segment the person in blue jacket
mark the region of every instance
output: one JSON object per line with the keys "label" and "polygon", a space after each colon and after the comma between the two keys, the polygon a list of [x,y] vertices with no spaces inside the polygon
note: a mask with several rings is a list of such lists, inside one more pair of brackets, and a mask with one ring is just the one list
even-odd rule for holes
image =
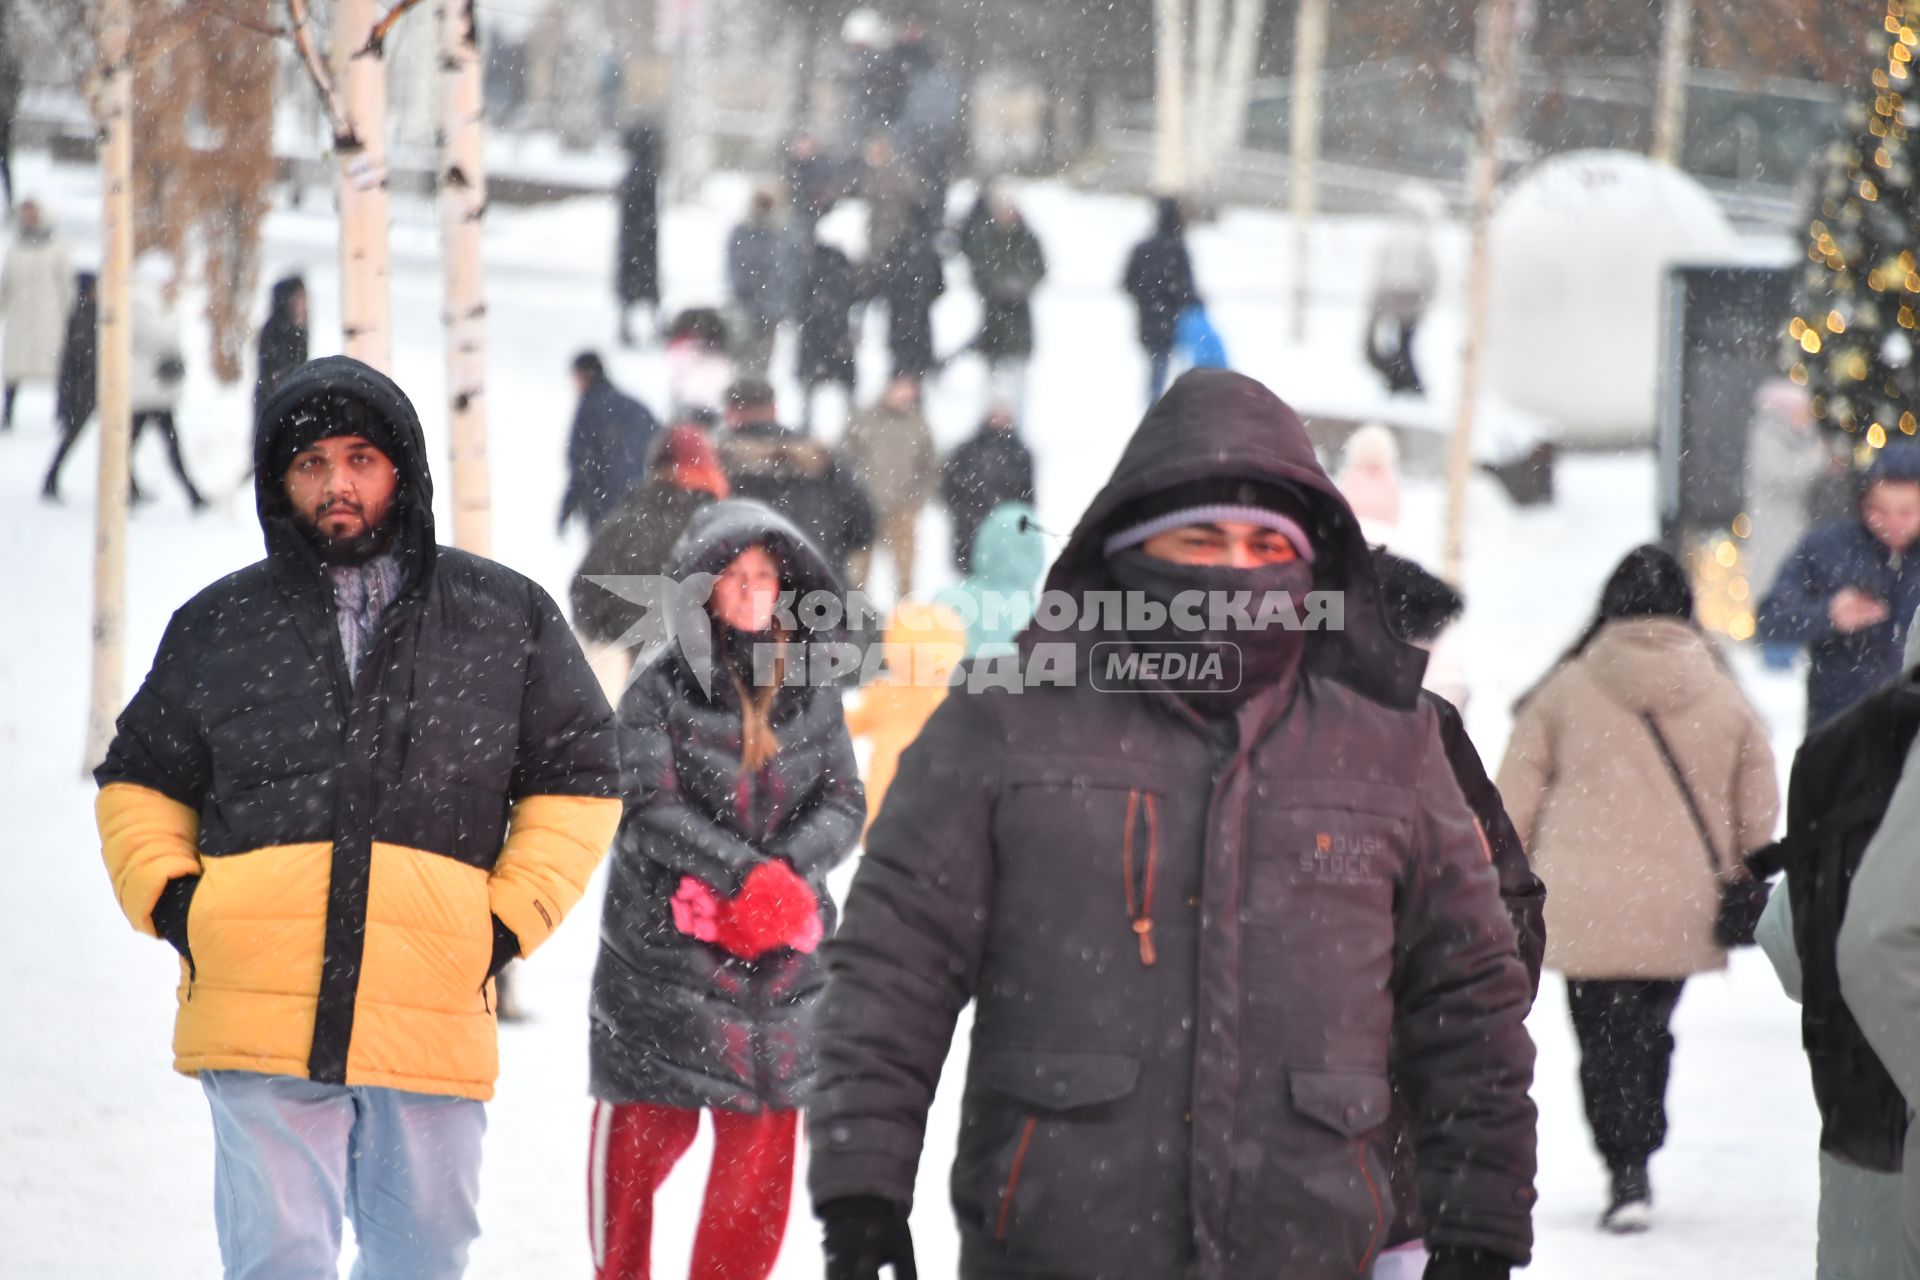
{"label": "person in blue jacket", "polygon": [[568,442],[568,481],[556,525],[563,534],[571,521],[581,519],[591,535],[615,510],[627,494],[644,483],[647,476],[647,458],[658,424],[649,409],[613,385],[598,354],[582,351],[571,365],[579,399]]}
{"label": "person in blue jacket", "polygon": [[1805,534],[1782,567],[1757,614],[1757,638],[1764,644],[1790,643],[1809,650],[1807,726],[1810,731],[1826,723],[1898,674],[1907,623],[1920,603],[1920,446],[1901,442],[1886,447],[1865,476],[1855,516],[1819,524]]}

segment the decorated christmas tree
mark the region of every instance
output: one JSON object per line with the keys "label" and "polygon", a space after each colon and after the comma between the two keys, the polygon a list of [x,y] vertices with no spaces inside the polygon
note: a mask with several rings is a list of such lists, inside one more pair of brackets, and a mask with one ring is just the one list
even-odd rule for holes
{"label": "decorated christmas tree", "polygon": [[1920,426],[1920,369],[1915,360],[1916,313],[1920,310],[1920,190],[1916,189],[1920,108],[1916,103],[1915,58],[1920,51],[1920,0],[1887,0],[1884,24],[1869,35],[1876,60],[1870,98],[1854,107],[1849,134],[1830,148],[1821,191],[1809,226],[1807,256],[1785,340],[1790,378],[1810,391],[1815,415],[1826,428],[1855,438],[1857,460],[1863,462],[1898,432],[1912,437]]}

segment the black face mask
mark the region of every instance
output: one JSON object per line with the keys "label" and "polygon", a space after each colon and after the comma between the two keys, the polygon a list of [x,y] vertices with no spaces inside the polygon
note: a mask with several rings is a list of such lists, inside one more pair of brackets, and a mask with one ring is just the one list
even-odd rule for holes
{"label": "black face mask", "polygon": [[[1314,583],[1311,563],[1301,561],[1251,568],[1188,565],[1162,560],[1136,548],[1114,554],[1107,562],[1116,584],[1170,608],[1164,624],[1148,632],[1128,632],[1135,644],[1169,643],[1235,647],[1240,655],[1236,670],[1224,669],[1218,679],[1203,679],[1178,690],[1188,702],[1209,715],[1229,713],[1266,688],[1292,681],[1302,660],[1306,632],[1271,622],[1264,629],[1250,630],[1235,620],[1215,617],[1209,601],[1246,592],[1252,598],[1246,612],[1257,620],[1262,600],[1271,592],[1290,595],[1296,616],[1303,612],[1303,599]],[[1203,629],[1183,626],[1172,610],[1178,596],[1188,592],[1208,593],[1197,612]],[[1181,615],[1192,622],[1192,610]]]}
{"label": "black face mask", "polygon": [[396,503],[381,522],[350,538],[336,538],[325,534],[305,513],[294,513],[294,523],[313,548],[321,564],[330,567],[355,567],[363,565],[392,548],[399,522],[399,509]]}

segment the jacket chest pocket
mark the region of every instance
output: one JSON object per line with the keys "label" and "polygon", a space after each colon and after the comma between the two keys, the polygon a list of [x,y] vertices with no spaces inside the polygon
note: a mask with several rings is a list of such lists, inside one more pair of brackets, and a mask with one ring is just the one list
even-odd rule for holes
{"label": "jacket chest pocket", "polygon": [[1138,1106],[1139,1059],[1121,1053],[981,1047],[975,1050],[951,1190],[964,1230],[991,1243],[1022,1267],[1049,1274],[1100,1276],[1176,1274],[1177,1266],[1155,1266],[1155,1258],[1174,1254],[1189,1236],[1184,1226],[1186,1142],[1168,1142]]}
{"label": "jacket chest pocket", "polygon": [[1388,804],[1357,807],[1338,795],[1308,794],[1295,803],[1255,804],[1249,829],[1241,917],[1246,971],[1286,977],[1247,986],[1245,993],[1246,1036],[1264,1052],[1366,1062],[1382,1059],[1393,1016],[1391,990],[1395,952],[1397,893],[1413,850],[1412,817],[1386,811]]}
{"label": "jacket chest pocket", "polygon": [[[1153,971],[1168,963],[1179,969],[1178,950],[1193,939],[1200,874],[1199,812],[1190,787],[1185,795],[1165,778],[1145,777],[1088,784],[1075,780],[1025,782],[1007,790],[996,815],[995,939],[1025,954],[1041,947],[1049,957],[1036,971],[1053,974],[1078,1000],[1098,990],[1115,970]],[[1037,968],[1022,961],[1020,975],[1031,978]]]}

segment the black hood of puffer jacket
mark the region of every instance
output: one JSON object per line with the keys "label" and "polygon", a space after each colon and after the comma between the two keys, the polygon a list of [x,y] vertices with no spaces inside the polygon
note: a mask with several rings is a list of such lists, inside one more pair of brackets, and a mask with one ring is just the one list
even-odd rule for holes
{"label": "black hood of puffer jacket", "polygon": [[[758,545],[769,549],[781,566],[783,591],[793,591],[798,598],[819,590],[841,596],[845,588],[818,548],[793,523],[763,503],[744,499],[725,499],[696,511],[667,557],[664,574],[679,581],[700,573],[717,575],[746,548]],[[803,628],[811,639],[834,640],[843,628]]]}
{"label": "black hood of puffer jacket", "polygon": [[[663,575],[680,583],[697,574],[719,575],[741,552],[756,545],[768,549],[780,565],[782,593],[791,593],[789,603],[799,624],[799,632],[790,639],[802,643],[836,643],[847,638],[844,624],[811,626],[799,606],[811,593],[823,592],[845,599],[839,578],[816,546],[791,522],[768,506],[748,499],[726,499],[697,510],[667,557]],[[710,682],[696,675],[685,646],[674,644],[675,663],[683,677],[694,677],[691,685],[710,689],[722,702],[731,698],[727,681]],[[676,616],[675,628],[695,625],[693,617]],[[647,664],[652,654],[641,654],[637,665]]]}
{"label": "black hood of puffer jacket", "polygon": [[[1107,482],[1089,506],[1047,576],[1046,589],[1074,594],[1114,588],[1102,544],[1129,507],[1149,495],[1196,481],[1221,479],[1275,483],[1299,495],[1310,517],[1307,529],[1315,550],[1313,589],[1345,592],[1344,630],[1309,635],[1304,669],[1342,683],[1371,700],[1403,710],[1415,706],[1427,660],[1425,652],[1397,638],[1389,627],[1374,566],[1357,517],[1320,465],[1300,419],[1290,407],[1261,383],[1231,371],[1195,370],[1185,374],[1148,410]],[[1023,639],[1029,642],[1044,636],[1031,628]]]}
{"label": "black hood of puffer jacket", "polygon": [[429,577],[438,554],[432,509],[433,487],[420,419],[409,398],[391,378],[360,361],[344,356],[329,356],[314,360],[287,374],[261,406],[255,426],[254,459],[256,507],[270,561],[280,573],[318,573],[321,567],[317,553],[297,524],[280,475],[272,463],[280,435],[292,429],[293,411],[309,401],[330,396],[351,397],[371,409],[387,427],[387,439],[378,442],[389,454],[400,478],[390,519],[397,523],[394,546],[411,584]]}

